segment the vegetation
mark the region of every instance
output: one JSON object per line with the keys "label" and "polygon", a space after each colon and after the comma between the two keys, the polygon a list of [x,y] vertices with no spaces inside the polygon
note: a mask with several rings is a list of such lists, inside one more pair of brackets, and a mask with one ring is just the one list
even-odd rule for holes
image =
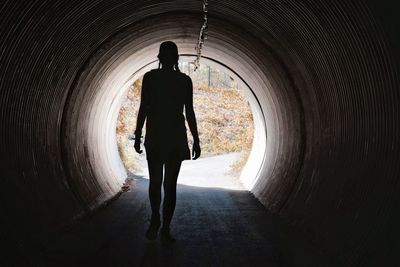
{"label": "vegetation", "polygon": [[[189,74],[193,82],[193,100],[198,126],[202,150],[202,157],[217,155],[233,152],[242,152],[241,157],[231,168],[235,171],[239,171],[243,167],[247,160],[252,144],[254,130],[252,113],[243,91],[238,87],[236,82],[230,77],[221,71],[205,66],[201,66],[195,73],[189,64],[185,63],[180,66],[182,72]],[[136,126],[136,118],[140,102],[140,92],[142,79],[140,78],[134,82],[128,91],[120,111],[116,128],[118,148],[122,159],[126,167],[133,172],[139,168],[134,164],[138,157],[133,147],[133,141],[129,139],[133,132]],[[192,145],[192,137],[187,125],[189,142]]]}

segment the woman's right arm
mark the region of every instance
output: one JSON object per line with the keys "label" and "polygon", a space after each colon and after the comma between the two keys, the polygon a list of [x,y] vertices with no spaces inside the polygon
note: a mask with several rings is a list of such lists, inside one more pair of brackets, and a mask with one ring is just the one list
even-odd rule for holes
{"label": "woman's right arm", "polygon": [[148,90],[147,88],[148,84],[148,77],[147,73],[146,73],[143,78],[141,92],[141,99],[136,125],[136,129],[134,133],[135,135],[135,144],[134,146],[137,153],[142,153],[142,151],[140,148],[140,140],[142,132],[142,129],[147,116],[149,107]]}

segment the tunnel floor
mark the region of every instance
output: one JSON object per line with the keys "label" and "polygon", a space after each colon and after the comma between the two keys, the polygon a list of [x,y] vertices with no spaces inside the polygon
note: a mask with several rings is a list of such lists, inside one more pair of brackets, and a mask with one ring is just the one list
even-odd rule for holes
{"label": "tunnel floor", "polygon": [[159,240],[147,241],[144,235],[147,228],[150,208],[147,196],[148,180],[141,176],[135,176],[130,190],[111,203],[62,233],[57,239],[52,241],[31,264],[35,266],[303,266],[330,266],[326,261],[322,261],[308,243],[294,239],[258,201],[248,191],[197,187],[178,184],[177,206],[170,231],[178,241],[170,245],[161,244]]}

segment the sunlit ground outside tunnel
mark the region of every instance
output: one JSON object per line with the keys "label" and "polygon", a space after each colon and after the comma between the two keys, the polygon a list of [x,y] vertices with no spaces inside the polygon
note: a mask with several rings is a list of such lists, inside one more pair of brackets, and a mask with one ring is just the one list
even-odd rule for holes
{"label": "sunlit ground outside tunnel", "polygon": [[[239,179],[242,170],[248,159],[252,147],[254,132],[254,123],[251,109],[243,89],[232,77],[220,70],[203,64],[195,71],[193,65],[188,62],[181,62],[179,66],[181,71],[190,76],[193,82],[193,100],[201,143],[202,153],[201,157],[195,161],[189,160],[183,161],[181,171],[178,178],[178,184],[201,187],[223,188],[234,190],[245,190]],[[136,153],[133,146],[133,133],[136,126],[137,113],[139,108],[142,77],[139,77],[129,88],[124,97],[119,114],[116,128],[118,149],[120,155],[128,174],[128,180],[138,176],[148,178],[148,173],[145,150],[142,154]],[[188,126],[186,125],[190,149],[192,146],[192,137]]]}

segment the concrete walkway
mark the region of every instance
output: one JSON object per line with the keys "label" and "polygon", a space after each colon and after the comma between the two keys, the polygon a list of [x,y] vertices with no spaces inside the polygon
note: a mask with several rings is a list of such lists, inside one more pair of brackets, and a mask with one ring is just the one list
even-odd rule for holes
{"label": "concrete walkway", "polygon": [[[178,184],[180,184],[198,187],[217,188],[222,188],[236,190],[245,190],[239,180],[239,174],[233,172],[231,166],[241,157],[241,153],[237,152],[235,153],[230,153],[216,156],[202,157],[196,160],[187,160],[183,161],[178,179]],[[144,155],[140,155],[140,166],[142,170],[136,174],[147,179],[148,177],[147,161],[145,159]]]}
{"label": "concrete walkway", "polygon": [[[52,242],[34,261],[33,265],[38,266],[193,266],[330,266],[326,263],[320,265],[320,261],[309,245],[302,242],[293,242],[293,238],[282,234],[282,228],[276,226],[275,219],[250,193],[244,190],[235,189],[199,187],[179,184],[178,191],[176,212],[172,223],[172,232],[178,241],[170,246],[163,245],[158,241],[146,241],[144,234],[147,229],[150,209],[147,193],[148,180],[141,176],[135,176],[130,190],[124,193],[116,200],[62,234],[59,239]],[[237,181],[232,180],[233,184],[237,185]]]}

